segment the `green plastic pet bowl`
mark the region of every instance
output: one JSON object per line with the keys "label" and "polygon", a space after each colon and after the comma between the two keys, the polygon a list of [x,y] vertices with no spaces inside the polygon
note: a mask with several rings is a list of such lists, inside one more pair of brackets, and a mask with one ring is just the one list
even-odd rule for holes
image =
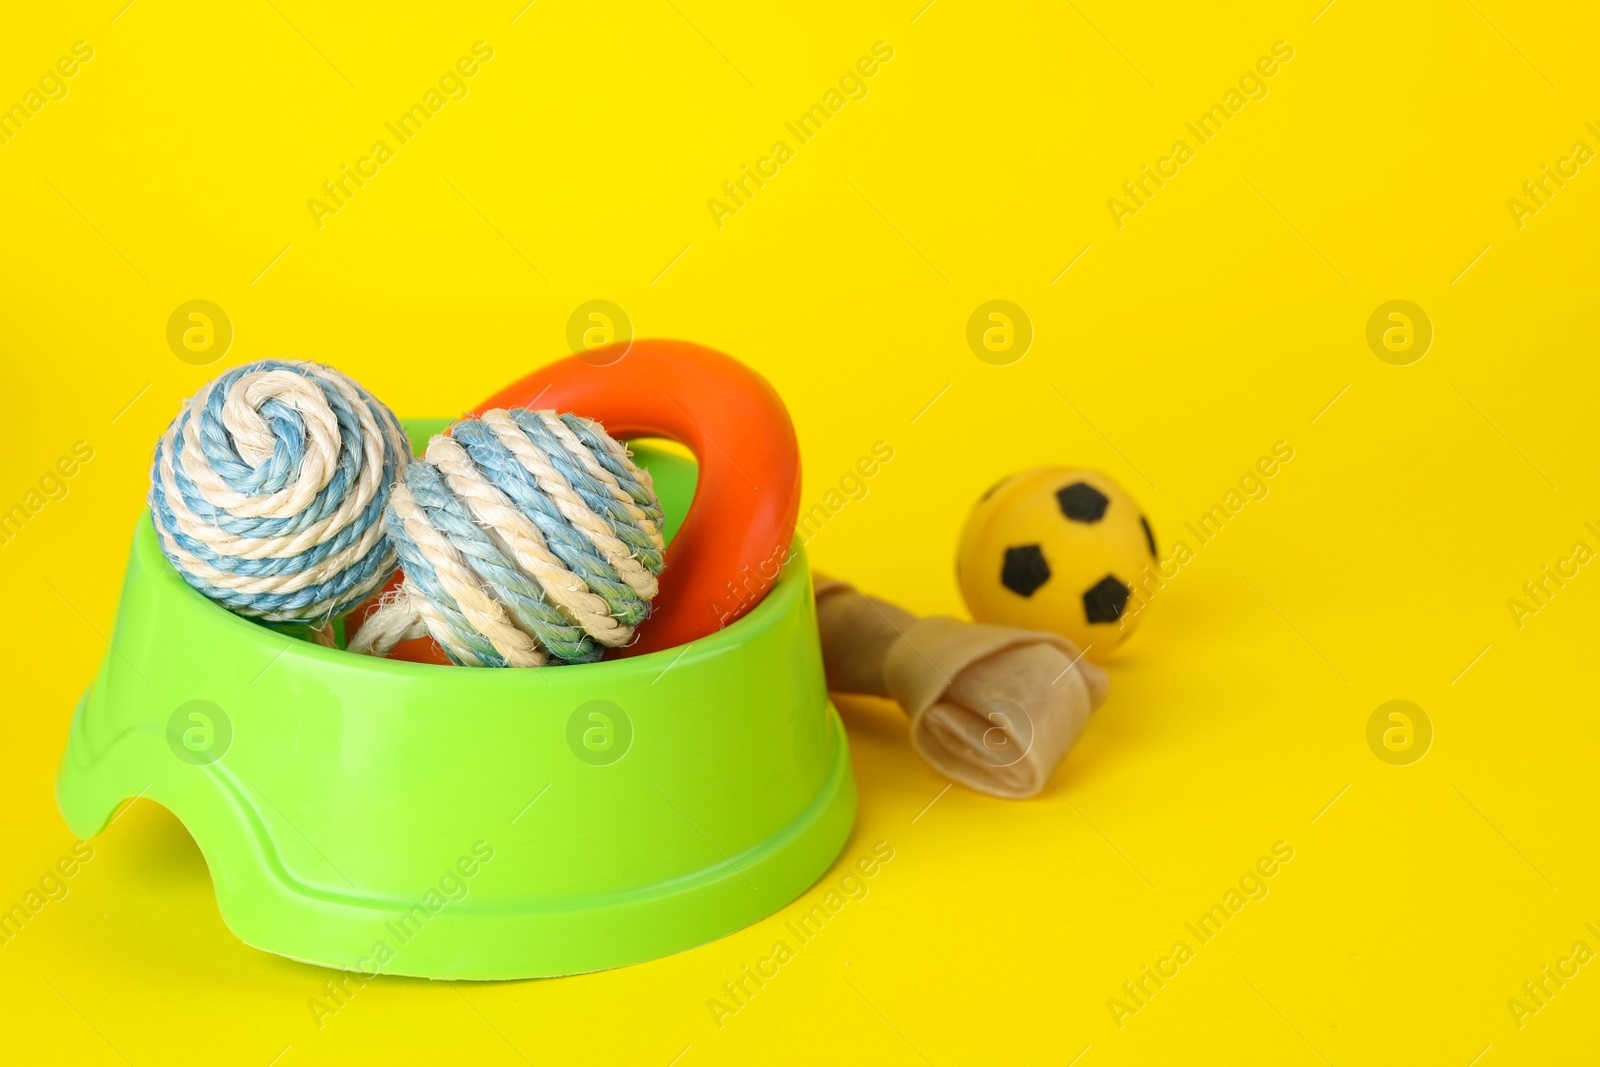
{"label": "green plastic pet bowl", "polygon": [[[123,802],[142,796],[169,808],[194,837],[212,873],[221,917],[243,942],[284,956],[346,970],[448,979],[507,979],[580,973],[648,960],[702,944],[774,913],[819,879],[842,849],[852,826],[856,797],[844,731],[826,692],[807,563],[798,549],[770,594],[740,621],[686,646],[614,661],[536,669],[473,669],[373,659],[313,644],[236,617],[187,586],[161,554],[147,514],[136,531],[111,648],[75,712],[57,783],[58,803],[72,831],[84,838],[102,831]],[[637,457],[653,474],[672,536],[694,496],[695,466],[671,453],[638,446]],[[444,420],[409,422],[419,446]]]}

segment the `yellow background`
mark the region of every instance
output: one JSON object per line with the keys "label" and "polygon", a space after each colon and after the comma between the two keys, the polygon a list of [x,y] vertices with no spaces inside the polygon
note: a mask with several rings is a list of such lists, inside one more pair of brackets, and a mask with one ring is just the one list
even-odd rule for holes
{"label": "yellow background", "polygon": [[[0,368],[12,429],[0,454],[0,506],[15,504],[80,439],[96,456],[0,553],[7,714],[0,760],[0,905],[19,901],[72,842],[52,795],[72,704],[102,657],[153,442],[182,400],[224,365],[287,355],[336,363],[405,415],[452,415],[564,350],[567,315],[593,297],[627,308],[640,335],[688,337],[739,356],[776,384],[799,426],[809,504],[882,439],[896,457],[810,544],[817,564],[924,613],[960,610],[951,564],[961,519],[981,490],[1010,470],[1059,461],[1103,468],[1142,501],[1165,548],[1280,439],[1296,457],[1165,589],[1112,665],[1112,695],[1040,799],[1010,804],[952,788],[917,761],[895,708],[844,699],[862,801],[846,861],[887,840],[896,858],[760,995],[718,1030],[706,1001],[768,949],[796,908],[695,951],[628,969],[561,980],[452,987],[411,980],[376,981],[318,1030],[307,1005],[328,973],[243,947],[221,925],[203,860],[175,819],[140,802],[94,843],[95,857],[0,955],[5,1045],[20,1062],[298,1064],[368,1062],[889,1063],[1553,1063],[1593,1050],[1600,1014],[1600,964],[1591,962],[1519,1029],[1505,1003],[1600,925],[1594,784],[1600,568],[1591,563],[1519,629],[1506,602],[1581,539],[1597,549],[1595,262],[1600,178],[1592,161],[1519,230],[1505,202],[1600,125],[1592,7],[1472,2],[1168,6],[849,2],[786,10],[700,0],[407,5],[348,12],[302,0],[11,5],[0,17],[0,104],[19,99],[79,39],[96,54],[0,153]],[[469,88],[319,230],[305,204],[479,39],[496,50]],[[1279,840],[1296,850],[1271,887],[1119,1030],[1106,1005]],[[705,203],[881,39],[895,58],[719,230]],[[1281,39],[1295,58],[1121,230],[1105,205]],[[1433,749],[1413,766],[1386,766],[1366,746],[1367,717],[1388,699],[1414,700],[1434,724]],[[190,367],[164,341],[172,309],[200,297],[226,308],[237,336],[223,363]],[[993,367],[966,347],[967,316],[997,297],[1026,308],[1037,338],[1019,363]],[[1368,315],[1397,297],[1425,308],[1437,337],[1420,363],[1390,367],[1365,344]]]}

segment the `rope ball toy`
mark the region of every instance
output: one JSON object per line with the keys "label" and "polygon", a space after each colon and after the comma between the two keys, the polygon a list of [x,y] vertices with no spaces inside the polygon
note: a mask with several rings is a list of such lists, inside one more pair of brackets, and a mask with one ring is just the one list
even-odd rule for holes
{"label": "rope ball toy", "polygon": [[762,600],[775,583],[793,544],[801,490],[799,449],[793,424],[778,393],[761,375],[721,352],[689,342],[661,339],[639,339],[556,361],[499,391],[475,411],[540,405],[580,411],[601,422],[618,438],[664,437],[686,445],[696,457],[698,472],[693,502],[666,555],[666,576],[649,625],[617,657],[655,652],[688,644],[735,622]]}
{"label": "rope ball toy", "polygon": [[310,623],[318,627],[355,606],[388,580],[396,566],[396,555],[384,531],[383,512],[399,469],[412,458],[409,443],[394,414],[351,379],[333,368],[307,362],[263,360],[226,371],[189,400],[156,446],[148,502],[162,552],[188,585],[238,614],[269,623]]}
{"label": "rope ball toy", "polygon": [[399,642],[430,635],[455,663],[468,666],[523,667],[597,661],[605,649],[625,646],[649,614],[664,562],[663,513],[649,476],[596,421],[555,411],[496,408],[458,422],[431,439],[424,458],[407,465],[390,499],[385,526],[401,562],[405,580],[365,620],[349,644],[350,651],[383,655]]}

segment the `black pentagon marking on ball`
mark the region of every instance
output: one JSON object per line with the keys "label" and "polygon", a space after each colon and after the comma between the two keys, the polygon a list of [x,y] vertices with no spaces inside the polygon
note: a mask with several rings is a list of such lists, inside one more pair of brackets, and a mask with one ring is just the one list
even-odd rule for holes
{"label": "black pentagon marking on ball", "polygon": [[1001,574],[1001,583],[1009,590],[1023,597],[1029,597],[1049,580],[1051,573],[1040,546],[1035,544],[1006,548]]}
{"label": "black pentagon marking on ball", "polygon": [[1060,510],[1067,519],[1078,522],[1091,523],[1101,521],[1109,504],[1109,498],[1089,484],[1080,481],[1067,486],[1057,491],[1056,496]]}
{"label": "black pentagon marking on ball", "polygon": [[1140,523],[1146,538],[1149,551],[1152,558],[1158,557],[1158,553],[1155,539],[1151,528],[1146,518],[1141,515],[1140,519]]}
{"label": "black pentagon marking on ball", "polygon": [[1084,593],[1082,598],[1087,621],[1092,624],[1117,622],[1121,617],[1130,596],[1129,588],[1113,576],[1107,575]]}

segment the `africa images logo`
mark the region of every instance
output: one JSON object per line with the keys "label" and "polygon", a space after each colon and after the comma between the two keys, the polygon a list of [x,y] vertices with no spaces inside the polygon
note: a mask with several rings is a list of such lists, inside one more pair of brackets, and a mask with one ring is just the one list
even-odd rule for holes
{"label": "africa images logo", "polygon": [[1123,983],[1121,995],[1108,998],[1107,1008],[1118,1030],[1123,1029],[1127,1019],[1146,1008],[1154,997],[1181,973],[1181,968],[1196,958],[1198,948],[1207,945],[1221,935],[1228,923],[1232,921],[1251,903],[1265,900],[1271,891],[1269,881],[1294,859],[1295,850],[1287,841],[1273,843],[1270,855],[1261,855],[1223,895],[1221,901],[1213,904],[1195,922],[1184,922],[1185,929],[1196,943],[1192,946],[1186,938],[1175,941],[1169,954],[1143,966],[1139,975]]}
{"label": "africa images logo", "polygon": [[[793,122],[785,122],[784,127],[794,138],[797,146],[804,146],[820,135],[825,126],[839,115],[850,102],[864,100],[870,91],[868,81],[895,57],[895,49],[887,42],[881,40],[873,44],[870,55],[863,55],[840,76],[836,88],[829,88],[818,103],[813,104]],[[769,154],[758,158],[753,166],[742,163],[739,175],[723,183],[721,196],[726,198],[710,197],[705,204],[717,229],[723,229],[725,218],[738,214],[767,183],[778,176],[783,166],[795,158],[797,149],[780,138],[772,144]]]}
{"label": "africa images logo", "polygon": [[1271,54],[1259,57],[1223,96],[1220,103],[1215,103],[1194,122],[1185,122],[1184,126],[1195,139],[1196,147],[1181,138],[1174,142],[1168,154],[1157,159],[1153,168],[1148,163],[1141,166],[1141,174],[1123,183],[1123,199],[1113,196],[1106,201],[1112,221],[1119,230],[1124,227],[1126,217],[1138,214],[1167,183],[1178,177],[1183,166],[1196,158],[1198,148],[1210,143],[1250,102],[1265,100],[1270,90],[1268,81],[1295,57],[1294,47],[1281,39],[1272,45]]}
{"label": "africa images logo", "polygon": [[467,80],[478,75],[482,65],[489,63],[495,56],[494,47],[481,40],[472,45],[471,54],[459,57],[422,96],[420,102],[414,102],[393,122],[385,122],[385,128],[395,140],[395,147],[383,139],[375,140],[368,154],[356,159],[353,170],[349,164],[342,165],[340,174],[322,185],[322,198],[313,197],[305,203],[317,229],[323,229],[325,217],[338,214],[369,181],[377,177],[382,167],[397,156],[397,147],[407,145],[452,101],[463,101],[471,90]]}

